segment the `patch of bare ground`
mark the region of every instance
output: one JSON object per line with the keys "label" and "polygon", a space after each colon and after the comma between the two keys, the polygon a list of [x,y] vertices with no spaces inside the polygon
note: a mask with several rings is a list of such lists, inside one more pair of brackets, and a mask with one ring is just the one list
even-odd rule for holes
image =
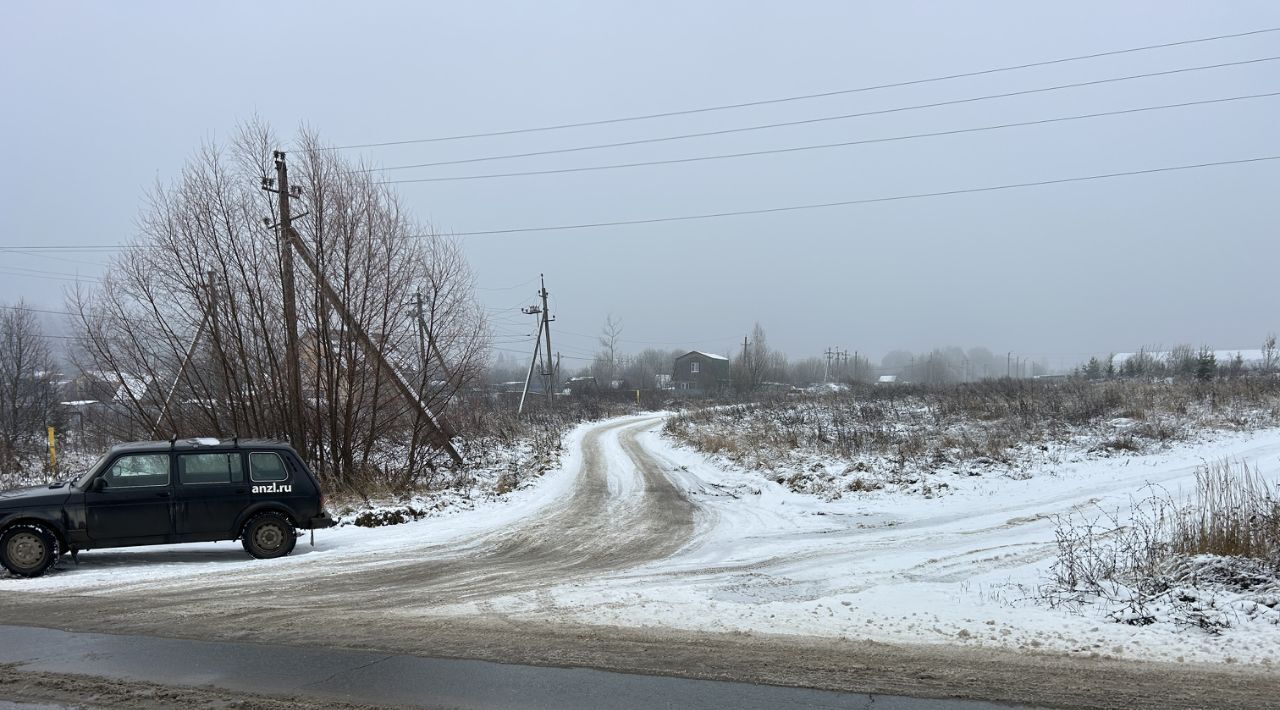
{"label": "patch of bare ground", "polygon": [[192,707],[233,710],[366,710],[384,706],[356,705],[319,699],[287,699],[223,690],[211,687],[182,687],[138,681],[117,680],[85,675],[24,671],[11,664],[0,665],[0,697],[16,702],[48,704],[77,709],[124,708],[139,710],[185,710]]}

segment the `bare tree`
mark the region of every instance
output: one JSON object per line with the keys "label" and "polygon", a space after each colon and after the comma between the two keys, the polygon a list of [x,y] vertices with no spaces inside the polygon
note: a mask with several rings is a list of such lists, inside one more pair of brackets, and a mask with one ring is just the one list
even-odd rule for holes
{"label": "bare tree", "polygon": [[785,375],[787,362],[785,354],[780,351],[775,351],[768,346],[765,331],[758,322],[754,326],[749,342],[743,354],[731,368],[731,378],[735,389],[741,393],[754,392],[763,382],[782,379]]}
{"label": "bare tree", "polygon": [[1262,368],[1264,373],[1270,374],[1275,370],[1277,363],[1277,336],[1273,333],[1267,335],[1263,342],[1262,353]]}
{"label": "bare tree", "polygon": [[600,336],[598,340],[601,350],[593,364],[594,375],[606,385],[617,377],[618,366],[618,351],[620,339],[623,330],[621,321],[608,314]]}
{"label": "bare tree", "polygon": [[46,427],[60,425],[60,411],[58,406],[55,362],[47,339],[43,334],[34,312],[20,302],[16,306],[0,309],[0,470],[13,471],[29,463],[42,450]]}
{"label": "bare tree", "polygon": [[[272,148],[280,143],[265,126],[247,125],[228,147],[206,145],[189,161],[174,185],[154,187],[137,236],[95,292],[78,292],[70,299],[86,341],[78,361],[121,380],[153,383],[143,392],[127,391],[123,405],[132,426],[154,426],[168,383],[177,382],[177,395],[159,427],[161,434],[283,437],[291,405],[285,381],[281,265],[277,235],[263,224],[277,221],[275,195],[259,189],[263,177],[273,174]],[[398,371],[413,373],[429,405],[439,409],[481,373],[487,336],[482,312],[473,298],[473,276],[455,245],[415,225],[389,190],[304,132],[291,156],[291,182],[303,190],[294,226],[353,319]],[[369,476],[405,483],[434,470],[429,424],[405,401],[384,368],[367,357],[356,331],[331,308],[318,279],[299,263],[297,275],[299,352],[308,457],[324,476],[339,486],[359,486]],[[207,312],[210,320],[188,369],[180,365]],[[418,349],[420,335],[435,344],[426,353]],[[422,320],[417,313],[418,293],[424,303]]]}
{"label": "bare tree", "polygon": [[646,389],[653,389],[658,387],[658,375],[665,375],[670,378],[673,365],[676,358],[686,352],[681,350],[663,350],[651,348],[646,348],[628,359],[628,366],[621,372],[633,388]]}

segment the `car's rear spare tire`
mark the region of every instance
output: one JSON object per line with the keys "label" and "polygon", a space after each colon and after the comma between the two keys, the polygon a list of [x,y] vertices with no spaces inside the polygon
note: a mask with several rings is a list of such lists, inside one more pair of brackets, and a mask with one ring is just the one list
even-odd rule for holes
{"label": "car's rear spare tire", "polygon": [[270,559],[287,555],[293,550],[296,543],[296,532],[292,523],[284,516],[278,513],[262,513],[249,520],[243,529],[242,538],[243,547],[251,556],[261,559]]}
{"label": "car's rear spare tire", "polygon": [[0,564],[11,573],[24,577],[37,577],[43,574],[56,560],[59,554],[58,538],[46,527],[36,524],[17,524],[6,529],[0,535]]}

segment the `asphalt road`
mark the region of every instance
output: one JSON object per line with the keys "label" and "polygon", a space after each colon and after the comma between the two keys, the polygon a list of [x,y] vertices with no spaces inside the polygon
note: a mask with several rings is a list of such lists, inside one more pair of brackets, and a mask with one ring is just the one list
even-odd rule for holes
{"label": "asphalt road", "polygon": [[0,626],[0,664],[15,664],[15,670],[60,675],[88,675],[107,680],[209,688],[281,698],[411,707],[504,710],[627,710],[638,708],[781,710],[805,708],[890,708],[900,710],[985,710],[1011,707],[965,701],[916,699],[606,672],[587,669],[512,665],[478,661],[270,645],[166,639],[140,636],[66,632],[39,628]]}

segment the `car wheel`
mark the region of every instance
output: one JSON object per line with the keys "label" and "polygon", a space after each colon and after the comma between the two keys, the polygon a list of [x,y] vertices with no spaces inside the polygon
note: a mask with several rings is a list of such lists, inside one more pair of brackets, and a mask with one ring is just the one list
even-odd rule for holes
{"label": "car wheel", "polygon": [[254,517],[245,525],[242,536],[242,543],[246,551],[255,558],[266,559],[281,557],[287,555],[293,550],[296,543],[296,532],[292,523],[283,515],[276,513],[265,513]]}
{"label": "car wheel", "polygon": [[13,574],[24,577],[37,577],[43,574],[56,560],[59,554],[58,538],[47,528],[36,524],[20,524],[8,528],[0,536],[0,564]]}

